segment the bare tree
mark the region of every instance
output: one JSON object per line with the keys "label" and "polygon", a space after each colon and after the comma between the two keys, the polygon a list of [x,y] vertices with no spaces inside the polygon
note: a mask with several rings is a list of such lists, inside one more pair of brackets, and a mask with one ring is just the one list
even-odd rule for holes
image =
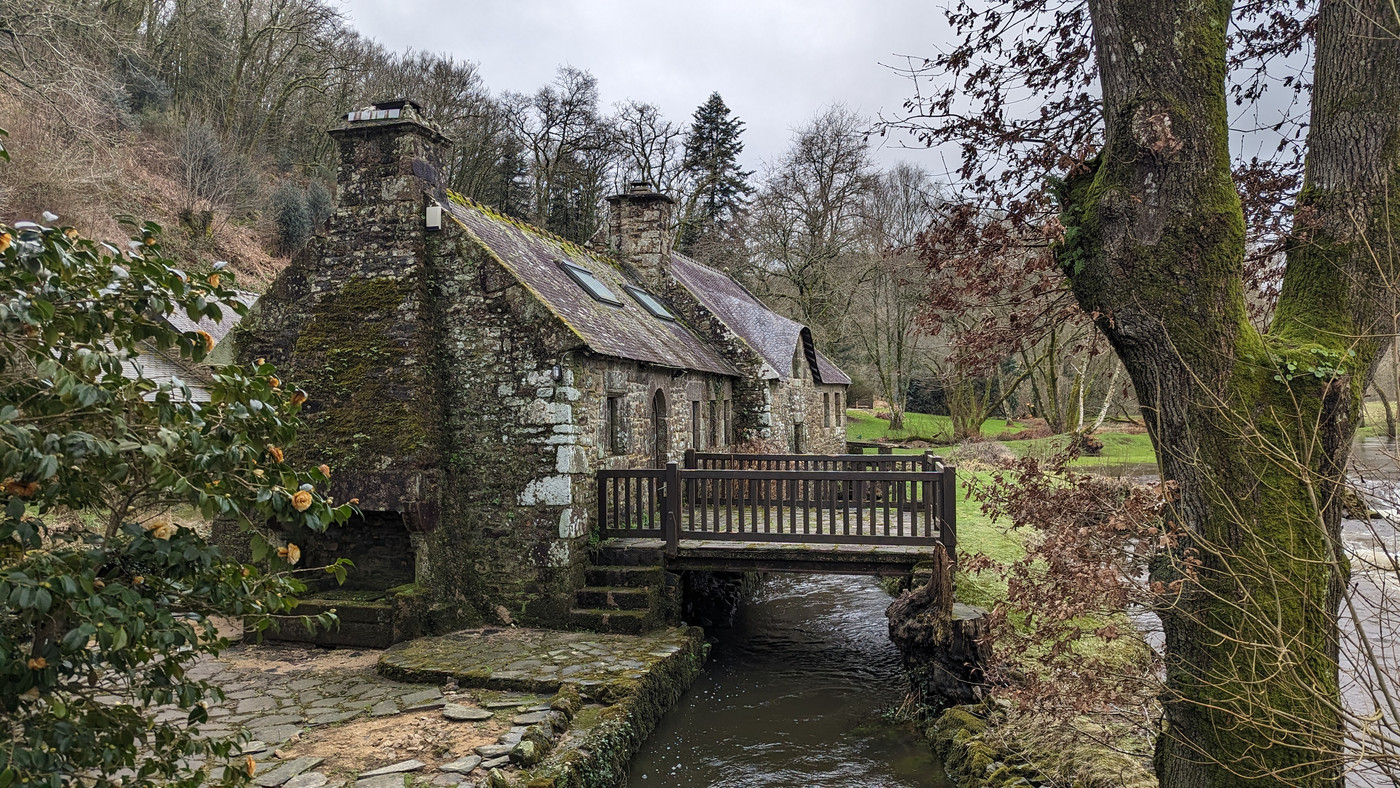
{"label": "bare tree", "polygon": [[857,288],[852,287],[859,274],[855,259],[861,248],[864,200],[875,182],[864,120],[843,106],[832,106],[815,117],[798,131],[785,156],[770,168],[752,210],[749,228],[755,255],[757,273],[765,289],[786,312],[813,329],[823,347],[838,348],[849,343],[844,327]]}
{"label": "bare tree", "polygon": [[644,181],[660,191],[679,200],[683,198],[683,174],[680,166],[683,155],[683,129],[663,117],[657,107],[648,103],[633,100],[616,104],[617,113],[612,121],[613,139],[619,158],[614,188],[621,192],[628,182],[635,180]]}
{"label": "bare tree", "polygon": [[929,281],[924,264],[916,249],[919,237],[929,227],[937,200],[935,185],[926,171],[905,163],[875,177],[864,204],[865,249],[858,264],[861,268],[848,324],[858,341],[859,357],[869,371],[882,398],[890,404],[890,429],[903,429],[910,382],[919,368],[927,362],[928,329],[919,322]]}

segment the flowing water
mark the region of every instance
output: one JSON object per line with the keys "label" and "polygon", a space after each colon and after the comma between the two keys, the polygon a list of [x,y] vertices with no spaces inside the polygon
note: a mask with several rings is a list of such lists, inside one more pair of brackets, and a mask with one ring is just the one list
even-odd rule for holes
{"label": "flowing water", "polygon": [[706,629],[714,644],[706,669],[632,760],[629,786],[651,788],[698,786],[823,786],[944,788],[949,785],[927,744],[911,726],[887,720],[886,713],[898,706],[907,687],[895,649],[888,639],[883,611],[891,600],[871,577],[778,575],[768,579],[753,602],[744,605],[733,626]]}

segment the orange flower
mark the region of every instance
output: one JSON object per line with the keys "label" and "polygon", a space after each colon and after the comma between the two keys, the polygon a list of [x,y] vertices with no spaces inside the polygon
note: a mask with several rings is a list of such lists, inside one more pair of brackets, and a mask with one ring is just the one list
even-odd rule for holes
{"label": "orange flower", "polygon": [[30,670],[42,670],[46,668],[47,664],[46,659],[42,657],[38,657],[29,659],[27,665]]}
{"label": "orange flower", "polygon": [[146,531],[150,533],[153,538],[165,540],[169,539],[174,535],[175,529],[169,522],[161,520],[154,520],[146,523],[143,527]]}
{"label": "orange flower", "polygon": [[255,362],[256,366],[261,366],[266,363],[265,358],[258,358]]}
{"label": "orange flower", "polygon": [[299,561],[301,554],[299,547],[292,543],[288,543],[286,550],[286,559],[290,565],[296,565]]}
{"label": "orange flower", "polygon": [[359,504],[359,499],[356,497],[349,499],[349,504],[355,505]]}
{"label": "orange flower", "polygon": [[75,228],[71,228],[66,229],[63,234],[70,240],[76,240],[79,236],[78,232]]}
{"label": "orange flower", "polygon": [[215,346],[215,343],[211,335],[201,329],[195,332],[203,341],[204,347],[206,353],[212,352]]}
{"label": "orange flower", "polygon": [[275,462],[279,463],[283,462],[284,456],[283,450],[276,446],[269,446],[268,449],[270,455]]}
{"label": "orange flower", "polygon": [[291,398],[291,404],[294,406],[299,406],[306,402],[309,396],[302,390],[298,389]]}
{"label": "orange flower", "polygon": [[144,576],[140,575],[133,576],[133,584],[140,585],[144,584]]}
{"label": "orange flower", "polygon": [[306,511],[312,505],[313,499],[311,492],[300,490],[293,495],[291,500],[293,508],[300,512]]}
{"label": "orange flower", "polygon": [[144,244],[147,246],[154,246],[157,242],[154,235],[147,235],[144,240]]}
{"label": "orange flower", "polygon": [[254,776],[257,768],[255,759],[251,756],[245,756],[245,762],[244,764],[246,773],[250,777]]}
{"label": "orange flower", "polygon": [[216,288],[220,286],[221,278],[218,273],[214,273],[209,276],[208,280],[211,285]]}
{"label": "orange flower", "polygon": [[0,253],[2,253],[10,247],[12,242],[12,237],[8,232],[0,233]]}
{"label": "orange flower", "polygon": [[329,466],[325,464],[318,465],[318,469],[322,475],[328,478],[330,477],[331,473]]}
{"label": "orange flower", "polygon": [[275,389],[280,387],[280,380],[274,376],[270,376],[269,379],[270,386]]}
{"label": "orange flower", "polygon": [[25,498],[31,497],[38,492],[39,486],[37,482],[22,482],[12,479],[7,479],[4,484],[4,492],[9,495]]}

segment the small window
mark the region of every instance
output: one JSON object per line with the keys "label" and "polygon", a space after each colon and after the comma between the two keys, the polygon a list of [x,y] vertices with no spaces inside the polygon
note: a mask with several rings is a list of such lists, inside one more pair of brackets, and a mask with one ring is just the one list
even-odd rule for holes
{"label": "small window", "polygon": [[674,321],[675,317],[661,302],[648,292],[635,286],[626,286],[626,291],[648,311],[654,316],[663,320]]}
{"label": "small window", "polygon": [[691,448],[697,450],[701,449],[701,405],[700,401],[691,401]]}
{"label": "small window", "polygon": [[607,285],[590,271],[577,265],[562,261],[557,261],[559,267],[596,300],[605,303],[616,306],[621,306],[622,302],[607,286]]}
{"label": "small window", "polygon": [[835,413],[836,423],[838,426],[844,424],[844,411],[842,401],[842,394],[838,392],[834,394],[835,402]]}
{"label": "small window", "polygon": [[606,398],[605,428],[607,435],[606,437],[609,453],[615,455],[626,453],[626,434],[623,426],[622,409],[622,397],[615,397]]}
{"label": "small window", "polygon": [[796,454],[801,454],[806,452],[805,425],[801,422],[793,424],[792,452]]}
{"label": "small window", "polygon": [[733,443],[733,439],[731,415],[731,400],[725,400],[723,406],[723,437],[725,445],[729,445]]}
{"label": "small window", "polygon": [[824,412],[823,427],[832,427],[832,402],[830,393],[823,393]]}
{"label": "small window", "polygon": [[718,433],[720,425],[720,421],[719,408],[720,404],[718,400],[711,400],[709,403],[709,415],[708,446],[713,448],[719,445],[719,437]]}

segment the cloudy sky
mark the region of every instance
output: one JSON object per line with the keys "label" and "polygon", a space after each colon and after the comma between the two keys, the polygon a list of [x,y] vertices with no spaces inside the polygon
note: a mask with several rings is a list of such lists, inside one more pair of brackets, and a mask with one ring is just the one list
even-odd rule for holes
{"label": "cloudy sky", "polygon": [[[922,0],[710,0],[685,4],[654,0],[344,0],[354,27],[391,48],[445,51],[476,62],[490,89],[530,92],[551,79],[560,63],[587,69],[598,78],[604,105],[631,98],[657,104],[672,121],[687,123],[696,106],[717,89],[734,112],[747,123],[745,165],[754,168],[781,155],[794,129],[826,105],[839,102],[869,117],[898,114],[911,89],[909,83],[885,66],[903,64],[902,55],[927,55],[947,36],[938,1]],[[884,164],[907,158],[937,173],[945,169],[932,152],[893,149],[887,144],[878,157]]]}

